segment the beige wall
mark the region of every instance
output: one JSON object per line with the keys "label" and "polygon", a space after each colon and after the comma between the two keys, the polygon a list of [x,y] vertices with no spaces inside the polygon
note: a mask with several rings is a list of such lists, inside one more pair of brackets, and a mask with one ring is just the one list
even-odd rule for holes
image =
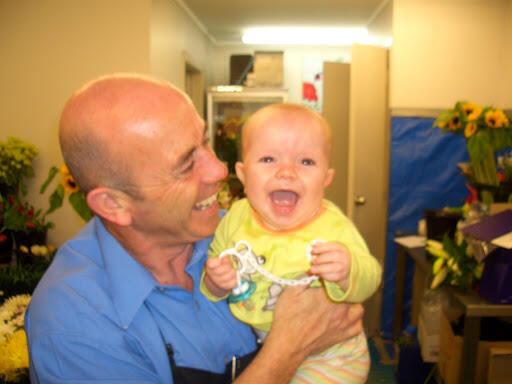
{"label": "beige wall", "polygon": [[180,88],[184,90],[184,78],[183,53],[187,57],[190,63],[205,73],[207,80],[210,75],[210,70],[211,43],[204,34],[192,21],[179,5],[174,0],[153,0],[151,15],[151,37],[150,41],[151,73],[156,76],[166,79]]}
{"label": "beige wall", "polygon": [[506,108],[512,108],[512,1],[508,0],[507,3],[507,8],[505,14],[506,18],[505,39],[505,43],[503,48],[504,54],[504,60],[503,79],[502,86],[503,90],[502,95],[502,99],[500,105]]}
{"label": "beige wall", "polygon": [[458,100],[469,100],[482,104],[494,104],[505,108],[511,106],[511,96],[503,96],[510,88],[503,78],[510,66],[510,43],[512,39],[510,35],[510,27],[506,25],[511,19],[508,0],[393,0],[393,45],[391,51],[391,73],[390,104],[391,108],[449,108]]}
{"label": "beige wall", "polygon": [[[29,201],[42,208],[47,206],[47,195],[41,197],[37,192],[51,165],[60,165],[62,161],[57,135],[59,114],[66,100],[75,89],[84,82],[100,74],[123,71],[153,73],[182,86],[179,69],[182,63],[182,50],[186,47],[190,55],[199,62],[207,62],[207,41],[187,20],[187,15],[170,0],[49,0],[43,1],[18,0],[14,1],[0,1],[0,81],[2,87],[0,94],[0,141],[9,136],[17,136],[34,144],[41,150],[34,163],[36,178],[29,183]],[[57,246],[77,232],[83,223],[66,202],[62,208],[48,217],[57,225],[49,234],[49,242]],[[162,24],[167,21],[171,24],[167,29]],[[169,31],[171,38],[162,36]]]}

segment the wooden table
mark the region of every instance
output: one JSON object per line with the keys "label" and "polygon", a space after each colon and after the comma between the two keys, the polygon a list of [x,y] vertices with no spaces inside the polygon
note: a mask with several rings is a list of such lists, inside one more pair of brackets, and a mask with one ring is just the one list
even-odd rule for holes
{"label": "wooden table", "polygon": [[[463,335],[462,358],[460,380],[460,384],[474,384],[475,376],[477,354],[477,350],[480,334],[481,319],[485,317],[493,317],[500,318],[512,316],[512,305],[500,305],[491,303],[480,297],[477,292],[462,293],[454,289],[448,288],[448,292],[464,307],[465,314]],[[416,267],[428,274],[431,269],[431,263],[426,257],[426,253],[424,247],[419,247],[411,248],[397,243],[397,249],[394,310],[393,325],[393,337],[396,339],[402,329],[402,316],[405,276],[406,257],[411,257],[415,262]]]}

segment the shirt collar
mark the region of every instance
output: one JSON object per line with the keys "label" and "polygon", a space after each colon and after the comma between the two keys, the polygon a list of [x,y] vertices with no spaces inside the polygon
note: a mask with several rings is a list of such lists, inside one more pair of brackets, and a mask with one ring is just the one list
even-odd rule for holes
{"label": "shirt collar", "polygon": [[124,328],[127,328],[151,291],[159,284],[151,273],[135,260],[106,229],[101,221],[95,217],[96,223],[95,228],[99,243],[106,273],[108,278],[110,291],[115,309]]}

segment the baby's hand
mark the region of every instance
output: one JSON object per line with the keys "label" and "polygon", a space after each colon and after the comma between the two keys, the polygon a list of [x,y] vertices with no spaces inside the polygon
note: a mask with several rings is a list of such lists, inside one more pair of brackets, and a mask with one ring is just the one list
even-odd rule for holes
{"label": "baby's hand", "polygon": [[342,244],[338,242],[317,242],[312,247],[312,256],[310,273],[320,276],[324,280],[338,283],[342,289],[346,290],[348,287],[351,264],[351,256],[347,248]]}
{"label": "baby's hand", "polygon": [[[205,282],[212,293],[218,296],[222,296],[237,285],[236,272],[229,257],[221,258],[217,257],[207,259],[205,266],[206,275],[205,278]],[[212,287],[210,283],[212,283],[218,288]],[[223,291],[222,293],[219,289]]]}

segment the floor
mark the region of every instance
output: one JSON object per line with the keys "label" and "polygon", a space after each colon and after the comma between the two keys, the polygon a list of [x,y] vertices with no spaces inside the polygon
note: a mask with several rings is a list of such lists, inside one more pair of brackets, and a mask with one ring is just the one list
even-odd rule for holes
{"label": "floor", "polygon": [[393,359],[393,355],[395,355],[393,345],[387,344],[380,339],[369,339],[369,345],[371,360],[371,366],[367,383],[370,384],[396,384],[395,371],[396,360]]}

